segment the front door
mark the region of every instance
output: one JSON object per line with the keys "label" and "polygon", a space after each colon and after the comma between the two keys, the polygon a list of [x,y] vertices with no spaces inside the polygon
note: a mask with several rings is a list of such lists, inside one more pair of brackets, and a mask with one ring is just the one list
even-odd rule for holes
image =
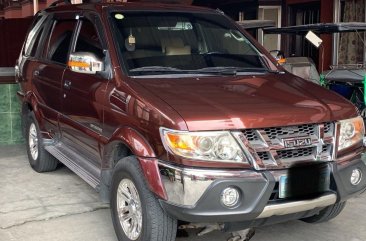
{"label": "front door", "polygon": [[[60,125],[62,134],[63,142],[71,147],[77,146],[79,151],[87,158],[97,166],[99,166],[101,158],[99,154],[99,141],[103,128],[103,106],[105,95],[105,90],[108,83],[108,79],[99,74],[92,74],[72,72],[68,67],[64,72],[63,83],[62,114],[60,120]],[[82,17],[79,23],[79,31],[72,52],[86,52],[94,54],[101,60],[104,58],[103,50],[98,32],[93,21],[86,17]]]}

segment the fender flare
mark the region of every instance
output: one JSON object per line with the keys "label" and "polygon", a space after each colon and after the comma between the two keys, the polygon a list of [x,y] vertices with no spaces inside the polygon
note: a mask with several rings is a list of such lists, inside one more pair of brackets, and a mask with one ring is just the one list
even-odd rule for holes
{"label": "fender flare", "polygon": [[111,164],[111,158],[110,153],[112,153],[114,147],[119,143],[123,144],[127,148],[135,155],[141,166],[146,181],[150,190],[156,195],[160,198],[167,200],[167,195],[161,179],[155,152],[147,140],[136,130],[130,127],[126,126],[117,130],[109,141],[104,151],[104,155],[103,168],[113,167]]}
{"label": "fender flare", "polygon": [[22,97],[22,110],[23,112],[24,105],[28,105],[29,104],[32,108],[32,112],[33,110],[35,117],[36,115],[37,121],[43,120],[42,119],[42,114],[38,107],[38,102],[35,95],[33,93],[29,92]]}
{"label": "fender flare", "polygon": [[113,135],[108,142],[109,143],[117,142],[119,141],[125,144],[132,152],[135,156],[142,157],[156,157],[155,151],[153,149],[149,143],[144,136],[143,136],[136,130],[128,126],[124,126],[115,131]]}

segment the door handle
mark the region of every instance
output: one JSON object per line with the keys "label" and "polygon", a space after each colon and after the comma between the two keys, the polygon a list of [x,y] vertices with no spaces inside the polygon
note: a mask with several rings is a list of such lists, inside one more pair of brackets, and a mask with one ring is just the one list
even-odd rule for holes
{"label": "door handle", "polygon": [[33,74],[35,75],[33,76],[39,76],[40,72],[37,70],[35,70]]}
{"label": "door handle", "polygon": [[71,86],[72,82],[67,80],[65,80],[64,83],[64,89],[69,89],[67,90],[71,89]]}

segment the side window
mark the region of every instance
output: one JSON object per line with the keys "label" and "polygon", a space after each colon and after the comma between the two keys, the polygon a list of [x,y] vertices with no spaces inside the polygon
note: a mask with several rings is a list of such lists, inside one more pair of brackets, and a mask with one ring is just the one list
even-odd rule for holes
{"label": "side window", "polygon": [[63,64],[67,63],[69,49],[73,34],[76,24],[76,20],[56,20],[54,23],[53,29],[50,37],[48,43],[47,52],[46,50],[47,55],[47,59],[56,62]]}
{"label": "side window", "polygon": [[36,38],[35,39],[29,55],[33,57],[34,55],[35,57],[38,48],[41,37],[44,31],[45,27],[42,27],[37,34]]}
{"label": "side window", "polygon": [[95,28],[95,26],[91,21],[87,19],[83,19],[82,22],[81,28],[79,33],[74,52],[86,52],[93,53],[100,59],[104,58],[103,50],[99,36]]}
{"label": "side window", "polygon": [[42,34],[44,27],[45,20],[47,19],[47,16],[38,16],[34,22],[30,31],[25,42],[24,50],[24,54],[27,56],[34,56],[35,52],[36,51],[33,51],[35,45],[38,45],[38,43]]}

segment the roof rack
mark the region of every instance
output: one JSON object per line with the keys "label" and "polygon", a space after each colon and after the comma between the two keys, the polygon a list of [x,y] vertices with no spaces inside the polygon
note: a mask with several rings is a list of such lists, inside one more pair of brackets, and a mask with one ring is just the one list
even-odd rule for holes
{"label": "roof rack", "polygon": [[54,2],[50,5],[50,7],[54,7],[58,5],[63,3],[64,4],[68,4],[66,5],[71,4],[71,0],[58,0]]}

